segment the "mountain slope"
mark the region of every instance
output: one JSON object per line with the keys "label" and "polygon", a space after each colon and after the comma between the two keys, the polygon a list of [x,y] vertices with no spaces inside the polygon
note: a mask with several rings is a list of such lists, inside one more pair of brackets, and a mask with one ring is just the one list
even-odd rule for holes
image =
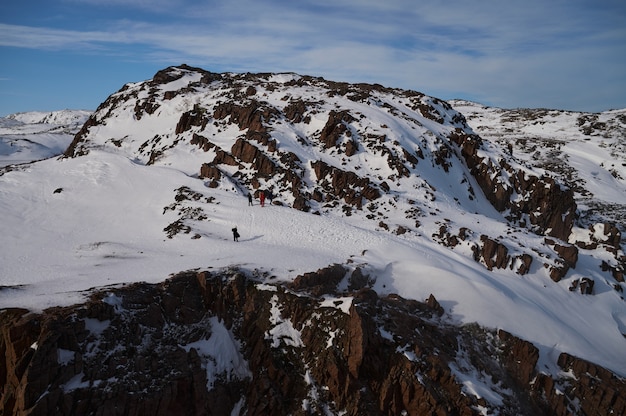
{"label": "mountain slope", "polygon": [[[238,266],[265,283],[288,284],[298,276],[336,263],[369,276],[365,284],[381,296],[397,294],[405,298],[423,300],[433,294],[446,313],[445,319],[455,323],[477,322],[490,328],[501,328],[533,343],[538,349],[537,371],[559,376],[558,356],[565,351],[625,375],[626,309],[622,295],[625,263],[621,235],[624,223],[612,224],[609,211],[594,217],[576,204],[592,193],[597,200],[608,200],[596,181],[579,182],[585,193],[549,170],[536,167],[528,153],[509,149],[505,138],[483,136],[479,126],[444,102],[419,93],[370,85],[351,85],[291,74],[216,74],[182,65],[159,71],[152,80],[127,85],[107,99],[87,121],[61,158],[3,169],[0,186],[2,250],[0,306],[39,309],[82,301],[92,287],[144,281],[156,283],[175,272]],[[622,168],[615,166],[614,182],[605,182],[618,193],[623,189]],[[272,192],[272,203],[260,208],[257,198],[262,190]],[[234,225],[242,236],[239,243],[231,242]],[[339,292],[350,287],[345,278],[336,286]],[[254,206],[247,206],[247,193],[255,195]],[[538,153],[547,152],[536,137]]]}

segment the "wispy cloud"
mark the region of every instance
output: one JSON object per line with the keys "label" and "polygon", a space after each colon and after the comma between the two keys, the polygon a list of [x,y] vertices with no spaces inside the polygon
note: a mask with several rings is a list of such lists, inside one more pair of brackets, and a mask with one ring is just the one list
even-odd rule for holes
{"label": "wispy cloud", "polygon": [[96,49],[102,49],[102,45],[106,44],[123,43],[132,43],[136,41],[129,33],[120,32],[116,33],[108,31],[80,31],[4,24],[0,23],[0,46],[35,49],[50,49],[54,50],[63,49],[72,49],[78,51],[82,51]]}
{"label": "wispy cloud", "polygon": [[105,8],[141,9],[161,13],[175,13],[182,8],[190,6],[189,0],[60,0],[63,2],[77,7],[94,6]]}
{"label": "wispy cloud", "polygon": [[[426,88],[447,95],[470,93],[499,105],[510,99],[512,94],[523,95],[534,89],[528,84],[540,85],[548,90],[567,89],[580,82],[581,73],[611,75],[614,71],[626,73],[626,54],[618,54],[626,42],[626,27],[619,20],[626,12],[623,0],[527,2],[492,0],[469,2],[458,0],[419,2],[408,0],[348,0],[340,2],[327,0],[292,2],[280,0],[269,1],[181,0],[64,0],[79,7],[94,7],[111,13],[89,30],[72,26],[58,28],[0,23],[0,46],[133,56],[137,59],[176,60],[202,65],[214,64],[234,70],[265,71],[292,71],[353,81],[380,82],[392,86]],[[139,13],[135,19],[119,18],[129,8],[150,13]]]}
{"label": "wispy cloud", "polygon": [[[294,52],[343,47],[383,47],[406,54],[437,54],[466,55],[470,57],[513,57],[541,51],[571,47],[573,42],[610,41],[610,33],[584,22],[590,16],[570,13],[563,3],[546,3],[526,2],[486,1],[469,5],[464,2],[454,1],[417,4],[411,1],[374,2],[370,1],[298,3],[298,8],[287,2],[259,2],[255,1],[233,2],[208,1],[191,3],[180,1],[173,4],[169,0],[170,21],[156,24],[130,20],[109,21],[97,31],[87,31],[0,24],[0,45],[33,48],[100,48],[104,45],[127,44],[145,44],[157,48],[176,50],[194,56],[236,56],[242,52],[255,57],[267,53],[284,51],[285,59]],[[121,6],[159,9],[159,3],[145,0],[120,1],[112,0],[69,0],[75,3],[113,7]],[[611,35],[623,41],[626,32],[615,29]]]}

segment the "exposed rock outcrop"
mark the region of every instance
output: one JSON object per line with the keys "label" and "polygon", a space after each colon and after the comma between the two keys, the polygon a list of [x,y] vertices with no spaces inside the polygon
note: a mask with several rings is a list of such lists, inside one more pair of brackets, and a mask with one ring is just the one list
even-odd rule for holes
{"label": "exposed rock outcrop", "polygon": [[[353,172],[345,171],[331,166],[320,160],[311,164],[317,178],[322,188],[328,192],[332,196],[326,199],[331,201],[335,197],[343,198],[346,203],[361,208],[363,203],[363,198],[370,201],[380,197],[380,191],[372,184],[368,178],[362,178]],[[326,181],[330,178],[330,182]]]}
{"label": "exposed rock outcrop", "polygon": [[523,275],[529,272],[533,257],[526,253],[513,256],[509,255],[509,251],[506,245],[490,238],[485,235],[481,235],[480,240],[481,243],[473,246],[472,248],[475,261],[483,263],[488,270],[509,268],[519,274]]}
{"label": "exposed rock outcrop", "polygon": [[328,117],[328,119],[320,134],[320,140],[325,149],[331,148],[336,146],[341,136],[348,132],[347,124],[355,120],[347,111],[335,112],[337,111],[331,111]]}
{"label": "exposed rock outcrop", "polygon": [[[582,189],[545,169],[532,170],[529,163],[516,157],[522,142],[503,144],[507,137],[487,139],[482,130],[469,128],[464,116],[442,101],[417,92],[386,88],[378,85],[338,83],[294,74],[217,74],[184,65],[161,70],[149,81],[129,84],[108,98],[77,134],[64,155],[73,158],[109,146],[135,163],[168,167],[203,180],[199,184],[208,195],[216,189],[244,195],[272,192],[274,205],[335,217],[352,216],[351,222],[410,241],[424,239],[444,246],[456,255],[475,260],[499,276],[514,273],[560,282],[575,274],[579,279],[569,283],[573,295],[603,293],[606,287],[622,292],[626,263],[619,226],[596,220],[584,236],[574,196]],[[209,236],[210,214],[204,199],[179,201],[163,209],[177,218],[168,219],[163,231],[168,238]],[[349,270],[325,277],[313,286],[308,280],[314,277],[301,276],[291,290],[306,290],[318,297],[332,292],[336,279],[347,279],[346,286],[353,291],[365,290],[376,277]],[[594,272],[577,270],[579,250],[599,250]],[[598,266],[605,279],[594,277]],[[116,128],[117,121],[124,120],[124,128]],[[582,270],[591,263],[585,258]],[[150,128],[159,125],[158,133]]]}
{"label": "exposed rock outcrop", "polygon": [[[449,139],[460,147],[462,156],[488,199],[498,211],[510,210],[509,219],[530,227],[534,227],[539,234],[546,234],[567,241],[576,217],[576,207],[573,190],[562,187],[553,178],[533,176],[522,170],[514,170],[510,164],[503,160],[497,165],[481,156],[480,152],[482,141],[480,137],[457,130],[449,135]],[[526,197],[512,200],[513,192]],[[531,224],[525,224],[527,220]]]}
{"label": "exposed rock outcrop", "polygon": [[[622,414],[626,409],[625,383],[607,370],[563,353],[558,362],[567,377],[556,379],[537,373],[538,348],[502,330],[495,335],[477,326],[456,327],[439,318],[444,311],[432,294],[425,304],[395,296],[380,297],[366,285],[357,291],[338,293],[336,288],[347,275],[346,266],[334,265],[314,273],[308,273],[295,279],[290,288],[255,281],[238,270],[182,273],[160,284],[139,283],[95,292],[87,303],[71,307],[53,308],[37,314],[16,308],[0,311],[0,350],[5,360],[0,368],[0,414],[60,415],[219,414],[301,414],[338,413],[350,415],[444,414],[475,415],[479,407],[501,414],[530,415],[565,415],[580,410],[587,414]],[[464,389],[463,381],[465,372],[497,379],[493,385],[504,400],[491,402]]]}
{"label": "exposed rock outcrop", "polygon": [[247,105],[240,105],[233,103],[224,103],[217,106],[214,111],[213,116],[216,120],[220,120],[228,118],[230,122],[238,125],[241,130],[247,129],[254,132],[267,132],[266,123],[273,117],[279,115],[277,110],[267,105],[265,105],[255,100],[251,100]]}
{"label": "exposed rock outcrop", "polygon": [[196,126],[205,127],[209,120],[205,116],[203,111],[198,107],[197,107],[192,110],[182,113],[181,117],[175,128],[175,133],[180,134],[191,129],[191,127]]}
{"label": "exposed rock outcrop", "polygon": [[246,163],[250,163],[257,173],[261,176],[268,176],[275,173],[276,167],[272,160],[256,147],[240,137],[231,148],[231,154],[235,157]]}

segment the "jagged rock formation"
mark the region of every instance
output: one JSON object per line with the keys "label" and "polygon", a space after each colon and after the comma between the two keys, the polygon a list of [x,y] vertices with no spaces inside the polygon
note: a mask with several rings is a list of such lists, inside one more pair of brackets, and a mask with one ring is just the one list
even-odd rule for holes
{"label": "jagged rock formation", "polygon": [[[551,178],[532,176],[528,177],[525,170],[513,168],[507,161],[501,160],[496,167],[493,161],[487,160],[479,155],[481,138],[475,135],[470,136],[454,132],[450,135],[450,139],[461,147],[461,152],[468,166],[489,200],[498,211],[509,210],[508,220],[522,222],[522,225],[532,227],[540,234],[547,234],[565,240],[569,238],[576,214],[576,206],[571,189],[564,189]],[[511,197],[515,194],[525,195],[521,198],[516,200]],[[509,181],[504,181],[502,176],[509,175]]]}
{"label": "jagged rock formation", "polygon": [[[0,414],[59,415],[222,414],[284,414],[409,415],[441,414],[472,415],[486,411],[506,415],[623,414],[626,410],[626,383],[607,370],[564,353],[557,362],[565,374],[557,380],[537,371],[538,351],[533,345],[502,330],[496,333],[474,325],[457,326],[447,321],[433,295],[424,303],[395,296],[380,297],[365,284],[359,289],[338,294],[337,287],[343,279],[364,283],[360,272],[347,266],[336,265],[297,277],[289,287],[262,283],[242,270],[182,273],[158,285],[140,284],[97,291],[86,304],[50,309],[39,315],[18,308],[0,312],[0,350],[4,359],[0,374]],[[465,387],[466,382],[488,384],[494,392],[486,397],[478,397]]]}

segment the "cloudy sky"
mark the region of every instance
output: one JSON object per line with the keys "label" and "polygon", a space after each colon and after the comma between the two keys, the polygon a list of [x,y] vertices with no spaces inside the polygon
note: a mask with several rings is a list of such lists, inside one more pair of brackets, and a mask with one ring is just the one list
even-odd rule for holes
{"label": "cloudy sky", "polygon": [[151,78],[159,69],[184,63],[216,72],[294,72],[338,81],[379,83],[387,86],[415,90],[444,99],[463,98],[498,107],[540,107],[587,111],[626,108],[626,0],[428,0],[314,0],[22,0],[0,2],[0,116],[26,110],[93,109],[124,84]]}

